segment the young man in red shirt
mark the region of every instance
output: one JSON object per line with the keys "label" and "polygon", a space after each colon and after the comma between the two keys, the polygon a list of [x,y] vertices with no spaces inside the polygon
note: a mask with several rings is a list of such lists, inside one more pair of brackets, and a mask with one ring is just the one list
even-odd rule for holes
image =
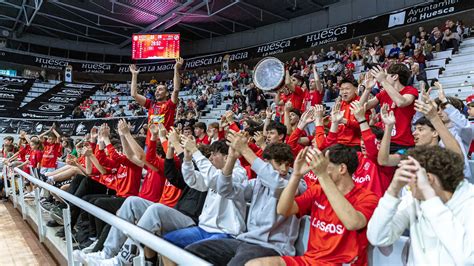
{"label": "young man in red shirt", "polygon": [[291,101],[293,108],[301,110],[305,109],[303,104],[305,96],[305,92],[302,90],[301,86],[303,82],[303,78],[301,76],[297,75],[290,76],[289,72],[290,71],[286,70],[285,83],[283,87],[280,91],[276,93],[275,99],[275,103],[279,106],[279,110],[277,112],[277,116],[280,116],[283,124],[283,118],[282,118],[285,102]]}
{"label": "young man in red shirt", "polygon": [[338,107],[343,114],[342,124],[339,125],[338,136],[337,142],[344,145],[354,147],[359,147],[360,145],[361,136],[360,127],[358,122],[355,118],[350,109],[352,102],[361,99],[357,94],[357,85],[355,81],[346,80],[342,79],[340,87],[340,93],[341,101],[336,102],[336,105],[340,105]]}
{"label": "young man in red shirt", "polygon": [[368,102],[367,100],[372,89],[370,86],[366,87],[360,101],[362,105],[367,101],[367,111],[379,105],[387,104],[390,112],[392,111],[397,119],[395,124],[391,133],[392,136],[390,148],[390,152],[393,153],[401,149],[405,149],[414,146],[415,144],[411,129],[412,120],[415,113],[414,105],[415,101],[418,97],[418,90],[412,86],[408,86],[408,81],[411,75],[410,69],[405,64],[393,64],[386,71],[378,66],[373,68],[369,73],[375,77],[378,82],[384,89]]}
{"label": "young man in red shirt", "polygon": [[303,110],[307,110],[311,107],[317,105],[322,104],[322,103],[324,96],[324,88],[320,80],[319,73],[318,75],[317,69],[315,64],[313,67],[313,72],[314,78],[310,79],[309,90],[305,91],[304,104]]}
{"label": "young man in red shirt", "polygon": [[[132,73],[131,90],[131,96],[142,106],[148,109],[148,122],[157,124],[162,123],[169,130],[174,124],[175,115],[181,83],[180,74],[179,70],[184,62],[183,58],[178,58],[174,67],[173,90],[170,98],[170,93],[165,85],[160,85],[156,86],[155,97],[155,101],[146,98],[146,97],[137,93],[137,80],[139,71],[135,65],[130,65],[130,72]],[[147,145],[150,137],[149,131],[147,134],[147,140]]]}
{"label": "young man in red shirt", "polygon": [[[307,147],[299,154],[294,163],[292,175],[288,184],[283,191],[278,202],[277,209],[278,214],[288,217],[294,215],[300,217],[310,214],[311,224],[307,250],[303,256],[297,256],[267,257],[251,261],[246,265],[338,265],[346,263],[353,263],[360,265],[367,263],[366,258],[368,242],[365,234],[367,224],[377,206],[378,198],[375,194],[359,186],[355,186],[351,177],[358,165],[357,155],[355,151],[342,145],[336,145],[327,149],[324,154],[318,150],[311,150]],[[295,198],[295,193],[301,178],[310,169],[318,176],[319,184],[311,187],[301,195]]]}
{"label": "young man in red shirt", "polygon": [[205,123],[201,122],[198,122],[194,124],[194,134],[196,138],[196,144],[200,144],[209,145],[210,143],[209,136],[208,138],[207,132],[207,128]]}

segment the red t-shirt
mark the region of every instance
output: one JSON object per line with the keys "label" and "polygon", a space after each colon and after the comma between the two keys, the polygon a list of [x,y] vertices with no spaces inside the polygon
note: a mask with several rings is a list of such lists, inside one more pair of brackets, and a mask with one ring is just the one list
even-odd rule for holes
{"label": "red t-shirt", "polygon": [[[388,94],[385,90],[377,94],[376,96],[381,106],[384,104],[388,104],[389,108],[389,112],[393,111],[396,121],[394,127],[392,131],[392,135],[391,142],[404,146],[415,146],[414,139],[411,129],[411,125],[413,117],[415,114],[414,101],[409,105],[405,107],[397,107]],[[399,93],[402,95],[409,94],[413,95],[415,99],[419,98],[417,89],[411,86],[405,86]]]}
{"label": "red t-shirt", "polygon": [[21,162],[25,162],[27,160],[26,158],[29,153],[30,153],[31,149],[30,145],[24,145],[26,146],[21,146],[19,150],[19,155],[18,155],[20,159]]}
{"label": "red t-shirt", "polygon": [[293,108],[301,110],[303,110],[303,102],[305,97],[305,93],[300,86],[295,86],[295,88],[293,92],[289,95],[289,100],[291,101]]}
{"label": "red t-shirt", "polygon": [[320,92],[317,90],[308,90],[306,91],[305,92],[304,104],[303,106],[304,110],[307,110],[309,107],[317,105],[322,103],[324,95],[324,92]]}
{"label": "red t-shirt", "polygon": [[199,144],[210,145],[210,141],[208,135],[204,135],[204,137],[202,138],[196,138],[196,144]]}
{"label": "red t-shirt", "polygon": [[25,169],[25,173],[26,171],[29,175],[30,173],[30,167],[33,168],[38,168],[43,157],[43,152],[40,150],[30,150],[28,159],[29,163]]}
{"label": "red t-shirt", "polygon": [[[178,188],[173,185],[165,178],[164,171],[164,159],[160,158],[156,155],[156,149],[157,141],[150,141],[149,147],[148,147],[146,155],[146,161],[158,169],[162,178],[160,181],[164,182],[164,186],[162,190],[161,196],[158,202],[169,207],[174,207],[179,199],[182,191]],[[167,150],[167,143],[162,143],[164,149]],[[181,167],[177,165],[176,167],[180,167],[178,169]]]}
{"label": "red t-shirt", "polygon": [[121,197],[136,196],[139,192],[142,174],[142,168],[136,165],[126,158],[126,156],[118,153],[115,149],[112,144],[106,146],[109,156],[109,158],[120,165],[117,172],[117,187],[116,185],[117,196]]}
{"label": "red t-shirt", "polygon": [[176,104],[170,99],[166,101],[162,102],[155,102],[149,99],[147,99],[144,107],[148,109],[148,122],[163,123],[167,130],[174,125],[174,121],[176,109]]}
{"label": "red t-shirt", "polygon": [[56,168],[57,166],[57,158],[60,157],[60,156],[62,152],[62,148],[60,143],[50,143],[46,141],[46,142],[43,143],[44,147],[43,157],[41,163],[41,167],[46,168]]}
{"label": "red t-shirt", "polygon": [[[365,233],[366,229],[355,231],[348,231],[344,226],[335,213],[322,189],[320,185],[314,185],[295,200],[299,208],[298,218],[310,214],[311,223],[307,250],[303,256],[294,257],[284,256],[283,258],[287,265],[330,265],[348,263],[354,262],[360,254],[367,251],[368,242]],[[361,212],[365,216],[367,221],[369,221],[378,203],[378,197],[373,193],[359,186],[355,186],[345,197],[357,211]]]}

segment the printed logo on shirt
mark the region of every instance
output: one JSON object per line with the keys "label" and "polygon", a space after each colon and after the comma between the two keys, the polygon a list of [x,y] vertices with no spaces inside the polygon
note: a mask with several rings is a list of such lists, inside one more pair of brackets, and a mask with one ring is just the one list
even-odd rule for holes
{"label": "printed logo on shirt", "polygon": [[167,179],[165,182],[165,186],[173,186]]}
{"label": "printed logo on shirt", "polygon": [[369,175],[365,175],[367,176],[357,177],[353,176],[352,178],[355,183],[357,183],[361,184],[367,182],[371,181],[370,180],[370,176]]}
{"label": "printed logo on shirt", "polygon": [[344,232],[344,227],[341,225],[336,225],[322,221],[315,217],[316,218],[313,218],[311,225],[316,228],[323,232],[342,235]]}
{"label": "printed logo on shirt", "polygon": [[319,209],[323,210],[327,207],[321,204],[315,200],[314,203]]}
{"label": "printed logo on shirt", "polygon": [[316,180],[318,179],[316,175],[312,172],[308,172],[306,175],[306,177],[310,179],[311,180],[317,181]]}
{"label": "printed logo on shirt", "polygon": [[367,161],[364,165],[363,169],[367,171],[370,167],[370,163],[368,162]]}
{"label": "printed logo on shirt", "polygon": [[127,175],[127,173],[125,172],[118,174],[117,177],[119,179],[125,178]]}

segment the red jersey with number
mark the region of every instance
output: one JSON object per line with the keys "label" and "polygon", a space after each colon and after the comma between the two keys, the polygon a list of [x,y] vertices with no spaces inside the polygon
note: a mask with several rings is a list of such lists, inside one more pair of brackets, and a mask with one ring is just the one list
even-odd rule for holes
{"label": "red jersey with number", "polygon": [[61,156],[62,151],[61,153],[62,148],[60,143],[54,143],[44,142],[43,144],[44,148],[43,157],[41,163],[41,167],[46,168],[56,168],[57,166],[57,158]]}
{"label": "red jersey with number", "polygon": [[[311,187],[300,196],[294,199],[299,209],[298,218],[306,215],[310,215],[311,223],[307,250],[303,256],[294,257],[284,256],[283,258],[287,265],[325,265],[349,263],[354,263],[360,255],[367,252],[368,241],[365,234],[366,230],[348,231],[341,222],[332,208],[321,186],[317,185]],[[369,221],[378,203],[378,197],[373,193],[366,189],[356,185],[353,189],[344,196],[355,209],[364,215],[367,221]],[[357,265],[361,262],[357,260]]]}
{"label": "red jersey with number", "polygon": [[[391,142],[404,146],[415,146],[414,139],[412,134],[411,127],[412,119],[416,112],[414,108],[414,101],[409,105],[405,107],[397,107],[388,94],[385,90],[377,94],[376,97],[382,107],[384,103],[389,105],[389,112],[393,111],[396,121],[394,126],[392,132]],[[411,86],[406,86],[399,92],[402,96],[405,95],[413,95],[415,99],[419,98],[417,89]]]}

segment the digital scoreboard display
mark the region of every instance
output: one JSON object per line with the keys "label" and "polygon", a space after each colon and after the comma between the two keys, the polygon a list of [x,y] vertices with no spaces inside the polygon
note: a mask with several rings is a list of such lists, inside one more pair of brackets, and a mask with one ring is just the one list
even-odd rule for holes
{"label": "digital scoreboard display", "polygon": [[179,58],[180,54],[180,33],[168,33],[166,34],[132,34],[132,59],[135,60],[158,59],[170,59]]}

